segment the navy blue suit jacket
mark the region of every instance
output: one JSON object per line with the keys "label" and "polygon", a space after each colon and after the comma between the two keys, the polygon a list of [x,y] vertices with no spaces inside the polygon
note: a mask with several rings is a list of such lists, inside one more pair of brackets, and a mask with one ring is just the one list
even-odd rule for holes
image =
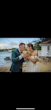
{"label": "navy blue suit jacket", "polygon": [[12,62],[10,70],[12,72],[20,72],[20,67],[22,66],[23,62],[25,62],[23,57],[20,61],[19,57],[20,53],[18,49],[16,49],[12,51],[12,53],[11,58]]}

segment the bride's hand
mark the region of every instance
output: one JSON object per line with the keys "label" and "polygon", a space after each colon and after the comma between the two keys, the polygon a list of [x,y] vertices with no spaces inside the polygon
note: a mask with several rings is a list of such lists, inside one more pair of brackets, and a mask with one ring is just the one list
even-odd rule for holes
{"label": "bride's hand", "polygon": [[26,57],[29,59],[32,57],[30,56]]}
{"label": "bride's hand", "polygon": [[27,54],[24,54],[25,58],[27,58],[31,55],[29,53],[25,53]]}
{"label": "bride's hand", "polygon": [[30,59],[31,58],[30,54],[27,58],[28,59]]}

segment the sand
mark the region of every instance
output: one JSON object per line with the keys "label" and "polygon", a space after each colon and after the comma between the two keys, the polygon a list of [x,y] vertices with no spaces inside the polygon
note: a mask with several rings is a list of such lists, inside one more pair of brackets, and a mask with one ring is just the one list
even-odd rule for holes
{"label": "sand", "polygon": [[0,68],[0,72],[11,72],[9,71],[10,67],[11,66],[6,66],[8,67],[2,67]]}
{"label": "sand", "polygon": [[[38,61],[40,72],[51,72],[51,62],[47,62],[41,61],[43,62]],[[2,67],[0,68],[0,72],[7,72],[12,73],[8,70],[10,70],[10,66],[6,67]],[[23,72],[25,72],[28,62],[25,63],[27,64],[23,64],[22,71]]]}
{"label": "sand", "polygon": [[42,62],[38,62],[39,66],[40,72],[51,72],[51,62],[47,62],[43,61]]}

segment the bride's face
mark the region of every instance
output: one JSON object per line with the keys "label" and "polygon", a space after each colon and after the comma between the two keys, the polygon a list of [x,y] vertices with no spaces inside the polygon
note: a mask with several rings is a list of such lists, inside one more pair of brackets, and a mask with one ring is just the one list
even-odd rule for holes
{"label": "bride's face", "polygon": [[27,47],[27,51],[30,51],[31,48],[28,46]]}

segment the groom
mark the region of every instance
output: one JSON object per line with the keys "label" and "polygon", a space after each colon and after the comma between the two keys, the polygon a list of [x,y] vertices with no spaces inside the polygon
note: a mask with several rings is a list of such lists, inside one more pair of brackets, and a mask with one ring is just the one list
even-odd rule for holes
{"label": "groom", "polygon": [[12,51],[12,57],[11,55],[12,64],[10,70],[12,72],[22,72],[22,65],[24,61],[25,55],[21,53],[25,50],[25,44],[24,43],[20,43],[19,45],[19,49],[16,49]]}

